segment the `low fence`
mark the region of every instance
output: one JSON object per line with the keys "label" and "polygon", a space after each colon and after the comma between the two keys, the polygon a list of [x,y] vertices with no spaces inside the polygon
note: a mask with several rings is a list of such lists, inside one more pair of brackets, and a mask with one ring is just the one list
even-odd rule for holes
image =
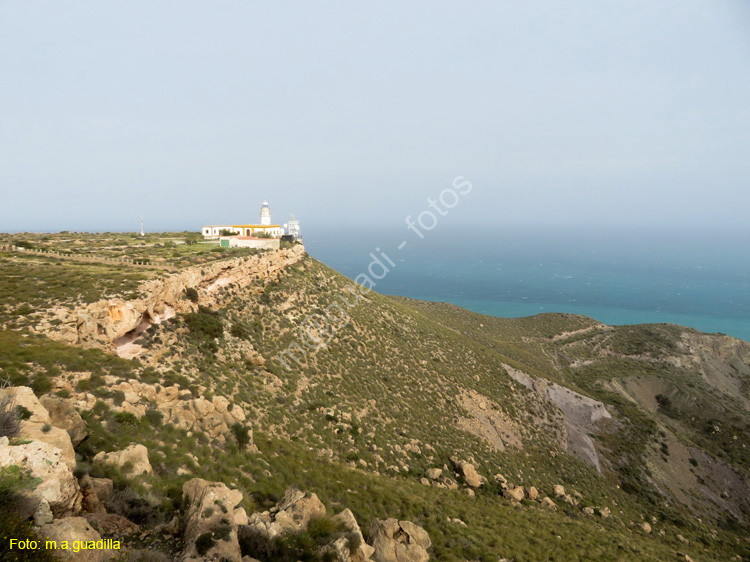
{"label": "low fence", "polygon": [[47,256],[74,261],[98,263],[157,269],[166,270],[176,270],[174,266],[163,264],[154,264],[147,260],[137,259],[124,257],[122,258],[112,258],[96,256],[91,256],[41,249],[31,249],[10,245],[0,247],[3,251],[18,252]]}

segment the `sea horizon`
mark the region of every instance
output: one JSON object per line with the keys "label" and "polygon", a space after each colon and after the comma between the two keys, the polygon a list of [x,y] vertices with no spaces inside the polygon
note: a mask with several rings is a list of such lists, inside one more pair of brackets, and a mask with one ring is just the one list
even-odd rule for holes
{"label": "sea horizon", "polygon": [[[463,229],[428,233],[421,239],[398,229],[379,230],[361,229],[344,237],[333,231],[314,231],[304,239],[310,255],[354,280],[360,273],[369,276],[368,268],[376,257],[386,266],[375,266],[374,290],[383,294],[454,304],[475,312],[498,317],[524,317],[548,312],[580,314],[610,325],[658,323],[680,324],[707,333],[721,333],[750,342],[750,237],[747,232],[713,232],[653,231],[617,229],[589,231],[569,228],[542,230],[530,228],[497,229],[471,236]],[[404,240],[408,243],[401,250],[397,249]]]}

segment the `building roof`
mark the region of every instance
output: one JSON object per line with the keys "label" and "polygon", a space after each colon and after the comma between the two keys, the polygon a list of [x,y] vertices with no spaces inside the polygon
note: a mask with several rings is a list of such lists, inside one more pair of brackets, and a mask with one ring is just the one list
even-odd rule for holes
{"label": "building roof", "polygon": [[249,224],[246,224],[242,225],[232,225],[233,228],[254,228],[261,229],[276,228],[280,228],[281,225],[269,225]]}

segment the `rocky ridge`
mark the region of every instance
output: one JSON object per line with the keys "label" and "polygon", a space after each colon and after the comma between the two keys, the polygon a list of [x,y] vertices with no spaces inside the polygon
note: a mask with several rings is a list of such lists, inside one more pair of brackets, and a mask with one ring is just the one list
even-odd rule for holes
{"label": "rocky ridge", "polygon": [[[137,350],[126,348],[137,336],[152,324],[159,323],[181,312],[190,312],[200,304],[209,306],[221,305],[232,289],[244,288],[258,281],[264,283],[275,279],[284,268],[299,261],[305,254],[304,246],[296,245],[290,248],[264,252],[260,255],[234,258],[207,265],[186,268],[162,278],[146,281],[140,287],[142,298],[132,300],[114,299],[102,300],[77,309],[58,308],[50,310],[45,319],[35,326],[34,330],[55,340],[86,347],[98,347],[106,349],[118,348],[122,355],[137,356]],[[197,295],[196,303],[184,297],[188,289],[195,290]]]}

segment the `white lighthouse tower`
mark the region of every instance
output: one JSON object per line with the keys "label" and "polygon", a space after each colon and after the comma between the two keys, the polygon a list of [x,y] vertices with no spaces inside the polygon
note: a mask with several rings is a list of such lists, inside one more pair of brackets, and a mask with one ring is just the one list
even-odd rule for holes
{"label": "white lighthouse tower", "polygon": [[261,207],[260,216],[260,226],[267,226],[271,225],[271,215],[269,207],[268,202],[264,200]]}

